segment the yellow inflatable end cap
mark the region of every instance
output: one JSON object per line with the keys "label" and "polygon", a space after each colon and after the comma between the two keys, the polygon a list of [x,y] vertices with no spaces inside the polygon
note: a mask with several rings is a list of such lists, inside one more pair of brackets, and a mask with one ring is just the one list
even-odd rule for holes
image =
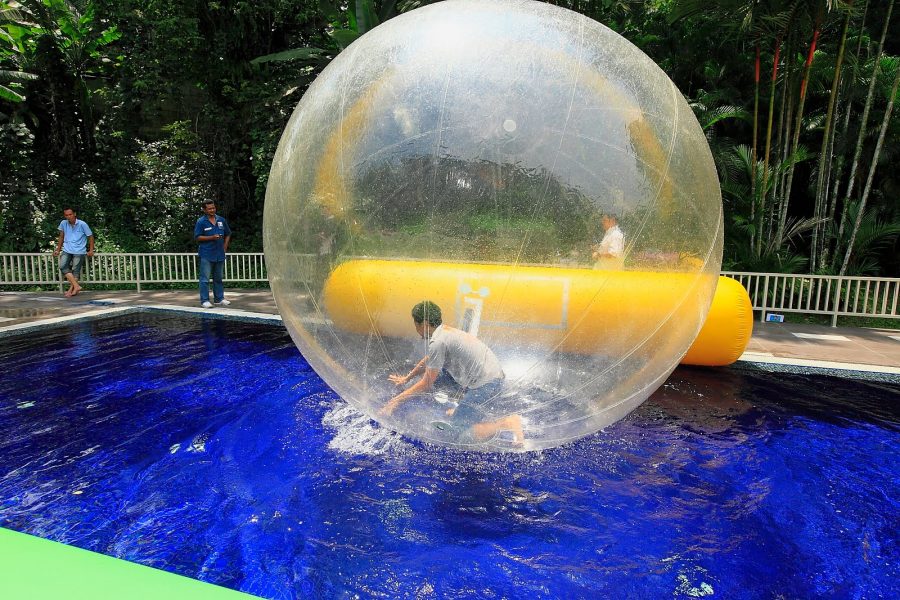
{"label": "yellow inflatable end cap", "polygon": [[712,304],[701,330],[681,362],[683,364],[703,366],[725,366],[733,363],[741,356],[750,340],[753,324],[752,304],[746,289],[737,281],[728,277],[720,276]]}

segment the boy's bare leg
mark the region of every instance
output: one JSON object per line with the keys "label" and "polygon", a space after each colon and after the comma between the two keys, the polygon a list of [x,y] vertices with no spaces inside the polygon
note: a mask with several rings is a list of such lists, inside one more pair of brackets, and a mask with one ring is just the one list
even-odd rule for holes
{"label": "boy's bare leg", "polygon": [[524,443],[524,433],[522,423],[522,419],[520,415],[516,414],[507,416],[495,421],[477,424],[473,425],[473,436],[476,440],[481,441],[487,440],[493,437],[501,431],[512,431],[514,435],[514,445],[520,445]]}

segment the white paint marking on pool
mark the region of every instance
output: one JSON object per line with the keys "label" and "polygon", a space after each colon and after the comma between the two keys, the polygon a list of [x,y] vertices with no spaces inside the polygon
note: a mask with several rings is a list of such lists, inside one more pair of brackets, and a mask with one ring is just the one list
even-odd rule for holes
{"label": "white paint marking on pool", "polygon": [[796,337],[806,339],[828,340],[835,341],[850,341],[847,337],[841,335],[819,334],[799,333],[791,333]]}
{"label": "white paint marking on pool", "polygon": [[19,331],[44,328],[48,326],[54,326],[62,323],[66,323],[99,317],[132,312],[139,312],[142,307],[114,307],[103,309],[94,309],[78,314],[59,317],[55,317],[36,321],[5,326],[0,330],[0,334],[4,335]]}

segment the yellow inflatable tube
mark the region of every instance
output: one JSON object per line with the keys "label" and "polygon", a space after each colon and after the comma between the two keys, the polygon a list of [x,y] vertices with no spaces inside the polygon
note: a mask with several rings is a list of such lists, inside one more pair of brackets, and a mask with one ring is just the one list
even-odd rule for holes
{"label": "yellow inflatable tube", "polygon": [[442,306],[445,322],[458,324],[476,319],[479,337],[508,336],[512,327],[516,340],[564,352],[590,353],[596,350],[598,340],[621,347],[636,347],[646,343],[647,324],[666,323],[668,333],[682,327],[696,327],[700,309],[707,300],[712,277],[718,278],[712,305],[703,326],[681,364],[721,366],[735,362],[749,342],[753,322],[751,305],[746,290],[736,281],[726,277],[694,274],[629,271],[602,271],[574,268],[387,260],[352,260],[339,265],[330,275],[324,289],[324,304],[336,328],[362,334],[372,331],[384,336],[403,337],[414,335],[410,315],[411,306],[425,298]]}

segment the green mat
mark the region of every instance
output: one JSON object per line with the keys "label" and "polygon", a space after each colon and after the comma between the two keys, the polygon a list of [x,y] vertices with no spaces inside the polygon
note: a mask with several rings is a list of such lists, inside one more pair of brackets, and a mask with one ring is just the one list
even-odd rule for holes
{"label": "green mat", "polygon": [[0,528],[0,594],[4,598],[19,600],[66,599],[149,599],[234,600],[255,598],[246,594],[134,563],[32,536]]}

